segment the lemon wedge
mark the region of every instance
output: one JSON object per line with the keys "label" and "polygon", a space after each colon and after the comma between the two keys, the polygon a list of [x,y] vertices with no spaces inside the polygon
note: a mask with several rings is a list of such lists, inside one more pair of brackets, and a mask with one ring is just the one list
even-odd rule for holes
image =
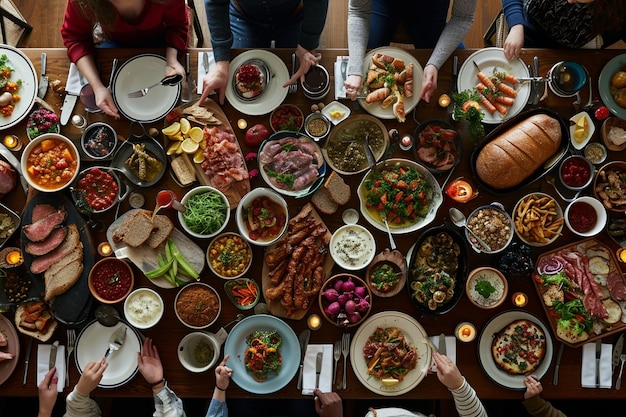
{"label": "lemon wedge", "polygon": [[398,384],[400,381],[398,379],[392,378],[383,378],[381,381],[384,386],[392,386]]}
{"label": "lemon wedge", "polygon": [[186,138],[186,139],[182,141],[180,146],[181,146],[182,151],[188,154],[194,154],[199,148],[199,143],[194,141],[192,138]]}
{"label": "lemon wedge", "polygon": [[181,129],[181,124],[178,122],[173,122],[173,123],[162,130],[162,133],[170,137],[171,137],[179,133]]}
{"label": "lemon wedge", "polygon": [[194,153],[193,160],[196,163],[200,163],[204,162],[205,158],[204,155],[204,151],[203,149],[199,149]]}
{"label": "lemon wedge", "polygon": [[185,139],[181,133],[180,131],[174,135],[170,136],[168,136],[170,140],[177,141],[182,141]]}
{"label": "lemon wedge", "polygon": [[188,133],[189,138],[193,140],[194,142],[199,143],[204,139],[204,134],[203,130],[199,127],[195,126],[190,129]]}
{"label": "lemon wedge", "polygon": [[586,138],[588,130],[588,126],[586,117],[583,115],[577,120],[574,135],[575,140],[579,143],[583,141]]}
{"label": "lemon wedge", "polygon": [[179,122],[180,124],[180,130],[183,135],[189,134],[188,133],[191,128],[191,125],[188,119],[184,118],[181,118]]}
{"label": "lemon wedge", "polygon": [[166,155],[171,155],[176,154],[179,148],[180,148],[181,142],[177,141],[171,143],[166,152],[168,154]]}

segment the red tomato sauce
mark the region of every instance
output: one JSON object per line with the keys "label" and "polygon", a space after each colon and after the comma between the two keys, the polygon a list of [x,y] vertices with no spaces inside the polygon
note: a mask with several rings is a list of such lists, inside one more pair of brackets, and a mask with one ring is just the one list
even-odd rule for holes
{"label": "red tomato sauce", "polygon": [[109,208],[115,203],[119,190],[117,182],[113,176],[107,172],[103,171],[98,168],[93,168],[87,172],[79,181],[79,188],[83,193],[88,205],[95,211],[100,211]]}
{"label": "red tomato sauce", "polygon": [[113,301],[119,299],[129,292],[132,284],[132,279],[131,272],[127,264],[122,261],[115,259],[109,259],[95,266],[92,272],[92,283],[97,294],[102,298],[109,301]]}
{"label": "red tomato sauce", "polygon": [[591,230],[595,225],[597,221],[597,215],[595,209],[589,204],[585,202],[577,202],[572,205],[569,211],[569,222],[573,229],[581,233],[585,233]]}
{"label": "red tomato sauce", "polygon": [[591,173],[588,164],[580,158],[571,158],[563,163],[561,170],[561,176],[565,184],[571,187],[582,187],[587,183],[591,175]]}

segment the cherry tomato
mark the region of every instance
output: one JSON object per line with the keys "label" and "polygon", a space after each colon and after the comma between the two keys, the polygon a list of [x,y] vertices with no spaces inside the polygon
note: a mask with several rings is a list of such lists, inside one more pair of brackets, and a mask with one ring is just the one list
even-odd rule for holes
{"label": "cherry tomato", "polygon": [[596,110],[594,115],[597,120],[603,120],[610,116],[608,115],[610,114],[608,109],[606,106],[602,106],[597,109]]}
{"label": "cherry tomato", "polygon": [[480,107],[479,103],[473,100],[469,100],[462,105],[462,110],[466,112],[468,111],[470,107],[474,107],[475,108],[479,111],[481,111],[481,107]]}

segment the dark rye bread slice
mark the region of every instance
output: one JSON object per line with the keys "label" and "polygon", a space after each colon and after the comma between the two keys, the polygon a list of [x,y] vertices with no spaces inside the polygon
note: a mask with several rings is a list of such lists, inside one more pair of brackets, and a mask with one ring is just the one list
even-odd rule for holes
{"label": "dark rye bread slice", "polygon": [[336,204],[340,206],[344,205],[348,203],[351,197],[351,192],[350,187],[346,184],[341,176],[334,171],[329,175],[323,186],[328,190],[330,199]]}
{"label": "dark rye bread slice", "polygon": [[328,190],[324,187],[320,187],[311,197],[311,201],[315,208],[321,212],[327,215],[332,215],[338,210],[339,206],[330,198],[330,194]]}
{"label": "dark rye bread slice", "polygon": [[154,225],[151,219],[151,212],[147,210],[138,210],[119,226],[117,230],[113,233],[112,237],[115,242],[122,242],[131,247],[137,247],[146,242],[150,238]]}

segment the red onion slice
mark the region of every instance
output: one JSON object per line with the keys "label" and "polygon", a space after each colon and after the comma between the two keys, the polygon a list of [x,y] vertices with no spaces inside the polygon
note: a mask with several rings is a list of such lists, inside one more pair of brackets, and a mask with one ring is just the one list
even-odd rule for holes
{"label": "red onion slice", "polygon": [[551,275],[559,273],[563,268],[563,266],[559,259],[552,258],[545,261],[540,264],[537,269],[540,274],[544,274]]}

